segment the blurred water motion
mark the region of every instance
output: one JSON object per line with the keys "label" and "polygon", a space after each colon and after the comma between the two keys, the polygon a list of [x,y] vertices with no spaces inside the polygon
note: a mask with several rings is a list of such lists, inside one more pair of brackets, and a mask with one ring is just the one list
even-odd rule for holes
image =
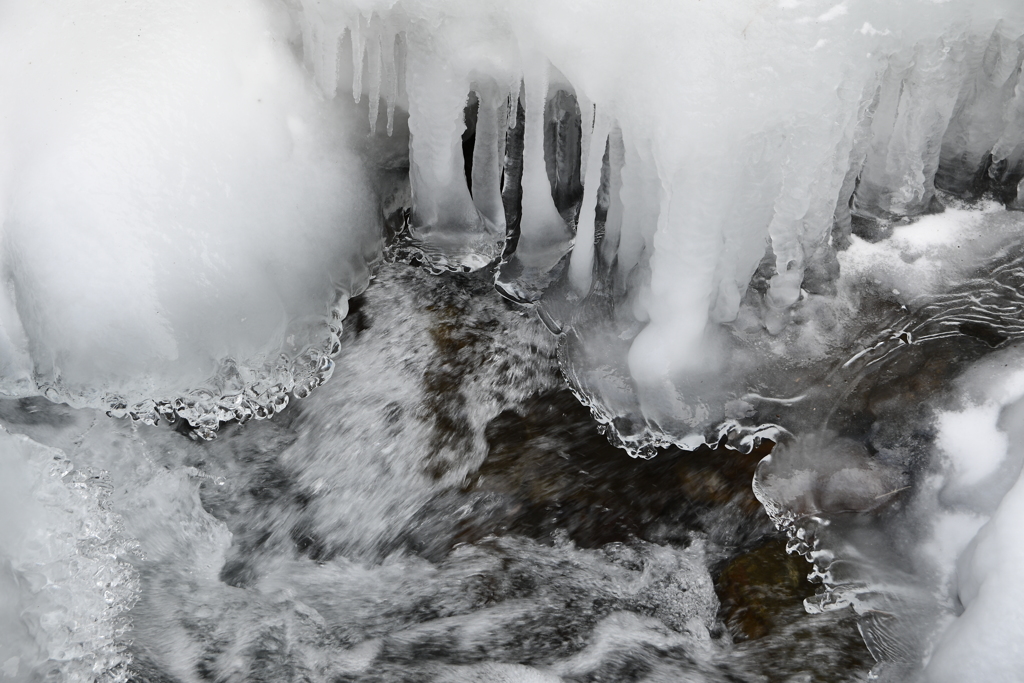
{"label": "blurred water motion", "polygon": [[[353,304],[333,380],[272,420],[225,427],[212,443],[189,438],[188,431],[138,425],[33,399],[0,402],[0,418],[7,429],[58,449],[109,491],[106,505],[121,518],[120,534],[138,547],[118,559],[136,575],[139,588],[126,604],[131,630],[114,635],[131,662],[109,671],[109,679],[159,683],[174,681],[834,681],[863,679],[871,663],[850,614],[804,615],[801,601],[813,593],[803,560],[791,558],[749,489],[754,468],[771,444],[749,454],[705,449],[690,454],[669,449],[650,461],[633,460],[611,445],[557,376],[553,339],[541,324],[499,299],[486,275],[429,277],[412,268],[393,266]],[[31,674],[23,661],[14,680],[33,680],[50,669],[71,680],[84,674],[41,656]]]}

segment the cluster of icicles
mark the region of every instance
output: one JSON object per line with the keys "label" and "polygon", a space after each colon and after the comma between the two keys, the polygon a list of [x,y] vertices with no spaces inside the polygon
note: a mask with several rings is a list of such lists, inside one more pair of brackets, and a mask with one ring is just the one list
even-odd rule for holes
{"label": "cluster of icicles", "polygon": [[[1024,9],[1011,2],[949,3],[909,2],[895,8],[872,2],[781,3],[769,10],[705,8],[687,3],[629,17],[606,3],[541,12],[534,4],[401,2],[381,4],[306,0],[300,14],[305,57],[326,96],[350,86],[356,101],[368,95],[370,127],[375,129],[383,97],[389,134],[398,108],[408,112],[412,206],[394,251],[436,270],[476,270],[500,258],[495,287],[514,302],[535,303],[553,331],[573,331],[586,351],[568,376],[601,421],[629,423],[619,441],[636,453],[653,444],[695,445],[725,415],[718,397],[693,397],[692,378],[713,376],[731,362],[708,338],[709,326],[756,322],[771,335],[786,329],[794,307],[809,294],[829,295],[839,274],[836,255],[853,233],[882,234],[891,222],[943,209],[935,189],[968,199],[992,192],[1011,208],[1024,208]],[[600,298],[602,326],[626,344],[602,346],[581,311]],[[765,282],[756,293],[749,285],[757,272]],[[598,48],[623,64],[616,70]],[[666,43],[658,28],[679,41]]]}
{"label": "cluster of icicles", "polygon": [[[992,191],[1011,207],[1024,207],[1024,80],[1024,6],[1008,0],[885,3],[872,1],[739,3],[727,8],[672,2],[648,12],[627,11],[613,2],[576,3],[301,0],[292,9],[305,60],[319,89],[330,99],[346,89],[367,106],[371,136],[391,135],[397,126],[408,126],[411,200],[390,252],[439,272],[477,270],[497,261],[496,288],[517,303],[534,304],[549,327],[573,339],[563,345],[563,365],[576,393],[634,454],[670,443],[691,447],[720,433],[729,400],[750,390],[741,376],[718,380],[736,359],[718,331],[752,326],[777,336],[807,295],[829,296],[839,275],[836,253],[848,244],[851,231],[883,234],[887,223],[941,209],[935,188],[968,198]],[[265,417],[327,377],[339,336],[332,331],[323,349],[256,368],[237,381],[230,366],[220,373],[235,390],[220,392],[218,378],[191,397],[129,406],[112,396],[105,403],[120,415],[181,417],[207,437],[224,418]],[[767,364],[771,358],[746,358],[744,368]]]}

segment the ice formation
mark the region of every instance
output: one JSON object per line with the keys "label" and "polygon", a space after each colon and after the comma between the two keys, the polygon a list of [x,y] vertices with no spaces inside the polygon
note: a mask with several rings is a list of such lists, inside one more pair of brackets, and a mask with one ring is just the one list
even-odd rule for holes
{"label": "ice formation", "polygon": [[[363,289],[388,237],[387,257],[420,263],[434,272],[478,270],[495,262],[495,286],[506,298],[534,308],[559,339],[562,368],[573,389],[621,446],[643,456],[668,443],[688,448],[725,439],[743,449],[764,435],[784,440],[757,480],[761,499],[832,588],[822,599],[864,606],[866,638],[880,660],[934,656],[927,676],[946,681],[988,631],[1018,632],[1024,607],[994,617],[993,594],[1019,573],[1012,516],[1020,504],[1020,485],[990,488],[994,470],[1015,482],[1013,441],[988,428],[990,462],[968,455],[956,436],[1018,400],[994,393],[953,410],[958,384],[921,403],[920,420],[938,429],[929,452],[851,441],[865,377],[954,337],[995,347],[1020,337],[1019,218],[1000,207],[943,209],[943,204],[989,196],[1012,210],[1024,208],[1024,6],[1018,0],[658,1],[638,9],[609,1],[387,0],[218,0],[111,8],[98,1],[9,2],[0,17],[0,266],[0,393],[10,396],[38,395],[151,423],[162,417],[185,419],[199,436],[211,437],[222,422],[269,416],[331,377],[348,298]],[[966,612],[928,643],[887,636],[889,600],[925,605],[929,598],[893,578],[898,554],[841,574],[834,558],[858,553],[897,519],[960,528],[965,540],[991,516],[973,546],[950,540],[937,567],[962,554],[959,594]],[[1003,497],[967,521],[953,514],[978,496]],[[914,503],[892,515],[887,500],[908,488]],[[892,588],[879,603],[862,597],[885,578]],[[1008,649],[990,665],[1021,670]],[[947,481],[945,498],[921,482]],[[948,598],[950,577],[933,583]],[[901,413],[882,408],[888,425]]]}
{"label": "ice formation", "polygon": [[[758,390],[750,375],[779,355],[826,352],[824,348],[767,349],[752,330],[782,331],[810,297],[830,294],[839,271],[835,254],[846,245],[854,222],[861,232],[941,209],[934,186],[965,196],[991,188],[1014,205],[1020,176],[1020,43],[1024,12],[1017,3],[851,2],[734,3],[727,8],[690,3],[663,3],[640,12],[623,12],[605,4],[423,2],[303,2],[301,16],[304,55],[328,97],[340,90],[371,98],[370,117],[376,122],[382,92],[389,112],[396,106],[409,111],[412,200],[404,248],[435,268],[472,268],[494,259],[502,228],[510,232],[495,284],[514,301],[537,302],[553,328],[566,333],[566,366],[577,391],[632,449],[663,443],[698,444],[731,416],[729,393]],[[499,191],[504,197],[504,213],[495,206]]]}
{"label": "ice formation", "polygon": [[0,465],[4,474],[0,490],[0,514],[5,524],[0,536],[0,678],[19,680],[55,679],[70,681],[90,681],[94,676],[123,673],[129,660],[124,634],[128,627],[127,610],[131,608],[138,590],[138,576],[124,558],[134,552],[133,543],[121,536],[121,519],[108,508],[109,484],[95,473],[77,470],[62,451],[43,446],[22,435],[14,435],[0,429]]}
{"label": "ice formation", "polygon": [[[3,305],[6,393],[48,391],[57,398],[156,416],[144,399],[160,400],[208,429],[230,414],[267,413],[294,387],[302,395],[329,373],[328,306],[360,288],[377,244],[380,197],[356,153],[367,122],[371,140],[407,135],[411,203],[395,251],[438,269],[479,269],[504,252],[495,284],[516,301],[537,302],[552,328],[565,332],[566,370],[580,395],[635,451],[666,442],[691,445],[720,434],[734,393],[762,393],[755,373],[779,357],[828,352],[824,349],[761,340],[760,328],[783,336],[789,320],[834,290],[840,252],[856,222],[859,232],[885,231],[887,223],[940,209],[935,185],[963,196],[990,189],[1017,203],[1023,106],[1019,62],[1024,10],[1013,2],[814,2],[736,3],[727,8],[667,2],[638,13],[593,5],[481,2],[236,2],[213,6],[125,10],[116,17],[57,2],[15,7],[5,21],[5,99],[4,248],[9,284]],[[53,49],[32,37],[51,28],[67,48]],[[369,120],[354,122],[354,104],[338,92],[351,93]],[[289,50],[302,49],[308,79]]]}
{"label": "ice formation", "polygon": [[109,12],[105,3],[36,2],[11,4],[0,23],[2,110],[0,129],[0,209],[4,282],[0,318],[2,384],[5,394],[44,392],[52,398],[156,419],[156,401],[166,413],[175,398],[180,414],[220,412],[220,418],[272,412],[293,388],[319,381],[329,368],[331,310],[365,286],[379,231],[364,167],[347,138],[347,116],[318,97],[288,48],[288,15],[269,3],[228,1],[179,3],[161,8],[132,4]]}

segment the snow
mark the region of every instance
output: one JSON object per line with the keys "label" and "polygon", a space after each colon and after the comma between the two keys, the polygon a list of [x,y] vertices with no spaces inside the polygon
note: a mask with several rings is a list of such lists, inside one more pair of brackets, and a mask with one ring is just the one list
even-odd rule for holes
{"label": "snow", "polygon": [[97,404],[171,398],[203,385],[229,357],[242,368],[257,368],[280,353],[289,336],[297,339],[294,354],[321,338],[338,292],[352,294],[366,284],[365,255],[378,240],[374,204],[361,164],[346,139],[346,121],[338,107],[323,102],[287,47],[289,16],[271,3],[228,0],[177,3],[167,7],[130,3],[113,11],[106,2],[48,1],[11,3],[0,22],[0,209],[0,237],[5,285],[0,303],[0,345],[6,393],[32,393],[48,389],[64,400]]}

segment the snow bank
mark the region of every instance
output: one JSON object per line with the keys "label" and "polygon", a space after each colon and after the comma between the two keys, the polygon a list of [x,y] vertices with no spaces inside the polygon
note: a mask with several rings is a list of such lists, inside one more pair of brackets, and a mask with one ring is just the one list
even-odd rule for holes
{"label": "snow bank", "polygon": [[[283,392],[324,369],[317,366],[330,342],[331,307],[366,284],[366,260],[375,247],[379,221],[360,159],[349,148],[346,118],[318,95],[291,52],[289,15],[274,3],[242,0],[120,4],[50,0],[8,3],[0,18],[0,254],[5,286],[0,289],[0,390],[9,394],[44,392],[55,399],[153,414],[153,404],[135,406],[145,399],[173,400],[187,390],[204,389],[212,396],[234,395],[223,410],[270,410]],[[299,358],[308,349],[317,358]]]}
{"label": "snow bank", "polygon": [[[1015,680],[1024,668],[1024,654],[1019,645],[1024,635],[1024,592],[1021,588],[1024,569],[1024,534],[1020,522],[1024,513],[1024,478],[1020,477],[1024,459],[1024,351],[1018,346],[994,355],[970,369],[958,382],[957,406],[937,414],[938,433],[936,443],[943,473],[939,481],[939,509],[935,517],[931,555],[938,567],[957,569],[949,578],[964,612],[949,624],[935,646],[926,674],[929,681],[967,683],[998,680]],[[973,522],[962,528],[964,516]]]}

